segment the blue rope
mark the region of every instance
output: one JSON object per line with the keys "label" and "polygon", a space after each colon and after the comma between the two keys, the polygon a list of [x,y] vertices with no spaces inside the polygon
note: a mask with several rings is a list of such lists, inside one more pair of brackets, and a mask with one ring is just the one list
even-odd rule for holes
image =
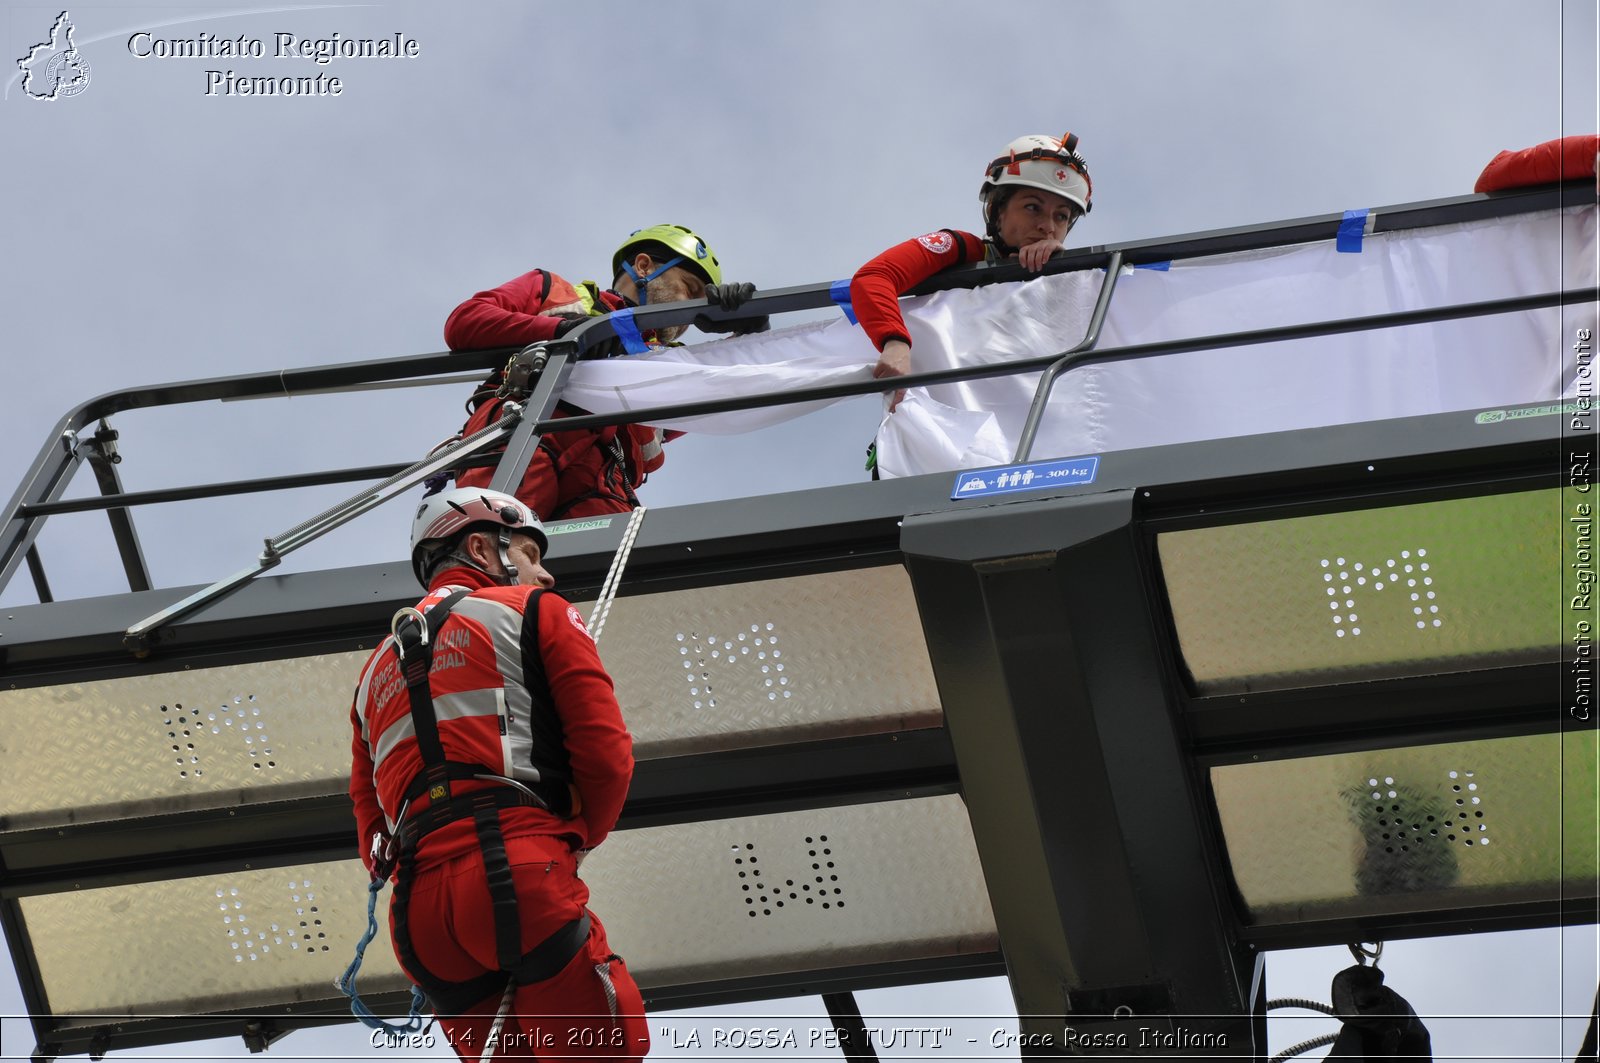
{"label": "blue rope", "polygon": [[421,1010],[426,1001],[423,991],[413,983],[409,1018],[402,1022],[388,1022],[373,1014],[359,996],[355,984],[355,977],[363,961],[365,949],[377,934],[376,901],[384,880],[376,877],[370,884],[367,911],[367,930],[357,944],[353,961],[335,983],[336,988],[351,999],[351,1013],[368,1027],[398,1034],[407,1034],[421,1031],[424,1026]]}

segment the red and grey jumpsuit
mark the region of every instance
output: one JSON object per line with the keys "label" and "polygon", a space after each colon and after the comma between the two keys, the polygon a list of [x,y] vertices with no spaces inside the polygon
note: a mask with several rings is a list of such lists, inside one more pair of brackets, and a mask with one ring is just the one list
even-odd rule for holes
{"label": "red and grey jumpsuit", "polygon": [[[515,494],[545,521],[630,511],[639,505],[634,491],[664,462],[661,431],[642,424],[546,433]],[[554,339],[561,313],[599,315],[631,305],[623,296],[587,283],[578,288],[550,271],[534,270],[495,288],[477,293],[457,307],[448,318],[444,330],[445,343],[453,351],[524,345]],[[503,400],[492,396],[473,409],[462,435],[469,435],[497,421]],[[474,468],[456,476],[457,485],[471,487],[489,486],[493,468]],[[480,387],[491,391],[501,383],[498,370]],[[556,416],[586,412],[563,405]]]}
{"label": "red and grey jumpsuit", "polygon": [[[413,840],[402,859],[390,912],[391,932],[402,967],[433,999],[441,1027],[463,1060],[480,1057],[505,984],[493,895],[488,872],[498,866],[472,813],[456,818],[455,808],[465,803],[488,804],[514,890],[514,916],[502,930],[521,925],[514,953],[525,953],[568,930],[574,954],[550,976],[517,988],[495,1059],[569,1055],[638,1060],[649,1050],[642,998],[622,959],[610,949],[601,921],[587,910],[588,889],[576,873],[577,852],[602,843],[617,821],[633,772],[632,744],[607,674],[577,610],[556,594],[527,586],[499,587],[477,571],[457,566],[438,574],[418,608],[426,612],[459,588],[470,592],[455,601],[445,622],[430,632],[432,662],[428,680],[439,743],[448,762],[520,781],[544,795],[556,813],[533,805],[511,787],[454,773],[446,813],[429,820],[430,794],[414,784],[425,772],[425,758],[393,639],[386,640],[364,664],[352,709],[352,794],[364,863],[375,866],[370,841],[378,836]],[[413,795],[403,823],[395,822],[408,792]],[[416,824],[432,822],[418,840]],[[578,936],[587,913],[587,939]]]}

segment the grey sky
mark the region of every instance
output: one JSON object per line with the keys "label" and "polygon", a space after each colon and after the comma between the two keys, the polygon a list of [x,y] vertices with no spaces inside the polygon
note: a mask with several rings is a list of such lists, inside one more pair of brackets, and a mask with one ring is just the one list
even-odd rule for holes
{"label": "grey sky", "polygon": [[[1095,180],[1095,211],[1073,232],[1073,245],[1101,244],[1464,194],[1496,151],[1596,129],[1596,15],[1593,0],[1277,2],[1273,0],[1057,0],[740,3],[730,0],[497,3],[95,5],[69,8],[93,78],[81,95],[44,104],[24,97],[12,63],[47,34],[61,6],[12,1],[0,9],[3,246],[0,482],[7,497],[63,412],[108,390],[181,379],[440,351],[443,318],[463,297],[537,266],[603,281],[613,248],[632,229],[666,220],[706,235],[731,277],[773,287],[843,278],[886,245],[941,226],[976,228],[979,168],[1019,134],[1078,132]],[[466,387],[228,404],[120,415],[125,485],[137,489],[412,459],[458,428]],[[879,405],[865,398],[737,442],[689,437],[675,442],[643,498],[656,506],[858,480]],[[1449,985],[1436,1010],[1532,1014],[1587,1007],[1595,985],[1593,933],[1568,934],[1584,958],[1562,997],[1556,932],[1460,941],[1395,943],[1387,967],[1415,963]],[[141,509],[136,516],[158,585],[208,582],[247,564],[262,541],[341,497],[332,489]],[[116,592],[120,576],[101,517],[56,519],[39,544],[59,597]],[[391,506],[294,557],[293,568],[318,568],[402,554],[405,516]],[[418,58],[312,61],[269,57],[275,31],[306,37],[407,35],[420,43]],[[268,59],[137,59],[126,44],[141,29],[161,38],[243,34],[267,40]],[[256,76],[339,76],[341,96],[291,99],[206,96],[206,69]],[[1281,966],[1308,971],[1309,982],[1272,991],[1323,998],[1340,959],[1325,954]],[[1481,1051],[1497,1036],[1476,1025],[1449,1044],[1435,1034],[1440,1059]],[[1477,998],[1462,965],[1529,974]],[[918,1014],[929,998],[910,991],[874,1007]],[[33,601],[24,575],[0,601]],[[303,1032],[283,1043],[289,1053],[315,1051]],[[1003,988],[990,983],[981,999],[1009,1007]],[[5,988],[0,1010],[20,1011],[14,987]],[[7,1050],[26,1036],[8,1021]]]}

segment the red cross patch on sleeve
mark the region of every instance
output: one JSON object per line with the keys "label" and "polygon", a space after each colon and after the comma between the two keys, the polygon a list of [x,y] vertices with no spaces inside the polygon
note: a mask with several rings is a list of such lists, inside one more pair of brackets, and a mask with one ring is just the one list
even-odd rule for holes
{"label": "red cross patch on sleeve", "polygon": [[569,605],[567,609],[567,617],[570,623],[578,630],[592,639],[588,632],[584,621],[579,611],[575,606]]}
{"label": "red cross patch on sleeve", "polygon": [[941,230],[918,237],[917,242],[934,254],[941,255],[949,253],[954,245],[954,241],[950,233]]}

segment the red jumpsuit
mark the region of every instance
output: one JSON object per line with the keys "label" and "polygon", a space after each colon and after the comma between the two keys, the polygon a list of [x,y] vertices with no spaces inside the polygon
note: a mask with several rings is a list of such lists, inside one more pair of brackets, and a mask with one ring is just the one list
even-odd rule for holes
{"label": "red jumpsuit", "polygon": [[[627,425],[547,433],[514,494],[546,521],[632,511],[639,503],[633,491],[664,462],[661,433],[647,425]],[[586,294],[550,271],[534,270],[496,288],[477,293],[457,307],[445,322],[444,338],[451,351],[523,345],[553,339],[562,314],[602,314],[630,305],[619,293],[591,288]],[[498,420],[502,399],[492,397],[474,410],[462,432],[466,436]],[[455,477],[459,486],[489,486],[493,467],[468,470]],[[485,384],[497,387],[501,377],[497,371]],[[570,407],[556,411],[559,417],[578,410]]]}
{"label": "red jumpsuit", "polygon": [[[633,770],[632,744],[611,685],[577,609],[552,592],[539,594],[536,611],[526,610],[535,587],[498,587],[479,572],[461,566],[439,573],[419,607],[425,610],[458,586],[472,589],[431,637],[434,655],[429,682],[445,758],[484,766],[488,772],[532,783],[539,778],[566,780],[573,793],[571,818],[533,807],[502,808],[499,819],[515,887],[522,951],[530,950],[586,910],[589,891],[576,872],[576,853],[600,844],[613,828],[624,803]],[[573,1056],[638,1060],[650,1047],[641,996],[622,959],[610,950],[602,923],[592,913],[588,941],[556,976],[518,988],[494,1059]],[[415,851],[406,922],[416,959],[433,977],[459,983],[498,969],[493,908],[477,834],[470,816],[423,835]],[[365,663],[351,712],[353,731],[351,789],[364,863],[372,870],[371,838],[392,835],[402,796],[423,766],[408,694],[389,639]],[[502,994],[497,990],[460,1014],[438,1018],[460,1058],[478,1060]],[[543,669],[549,702],[522,682]],[[453,784],[456,795],[498,785],[469,780]],[[428,804],[424,794],[413,802],[407,821]]]}
{"label": "red jumpsuit", "polygon": [[989,248],[978,236],[958,230],[944,229],[898,244],[879,255],[860,268],[853,277],[850,288],[851,305],[858,322],[880,352],[887,341],[897,338],[908,343],[910,339],[899,308],[899,297],[938,272],[963,263],[987,261]]}
{"label": "red jumpsuit", "polygon": [[1484,193],[1514,188],[1595,177],[1600,141],[1600,135],[1586,133],[1545,142],[1519,151],[1501,151],[1487,165],[1475,184],[1473,192]]}

